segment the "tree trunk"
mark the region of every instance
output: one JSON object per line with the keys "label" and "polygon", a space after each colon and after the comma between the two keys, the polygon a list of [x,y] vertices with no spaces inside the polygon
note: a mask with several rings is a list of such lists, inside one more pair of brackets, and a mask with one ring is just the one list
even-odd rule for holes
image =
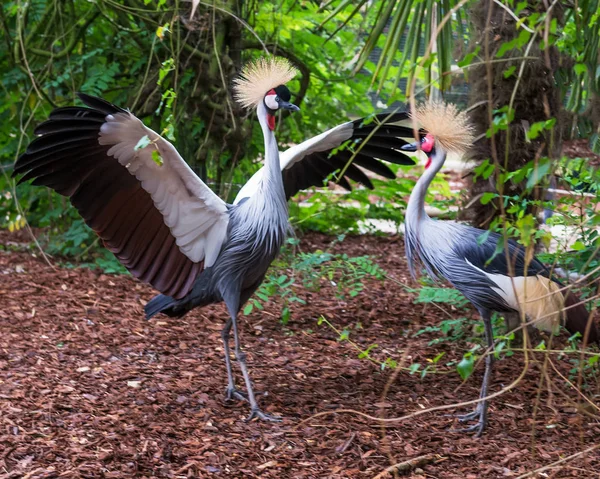
{"label": "tree trunk", "polygon": [[[500,7],[492,0],[482,0],[472,7],[471,15],[475,42],[473,49],[480,47],[478,56],[484,63],[471,69],[468,73],[472,83],[469,102],[471,109],[471,118],[481,138],[476,142],[472,150],[472,158],[479,162],[487,160],[496,165],[494,172],[488,179],[479,178],[471,182],[470,186],[468,207],[462,211],[461,218],[485,229],[503,210],[501,203],[502,198],[498,198],[484,205],[479,200],[485,192],[502,192],[503,196],[523,196],[526,180],[516,183],[509,180],[504,184],[499,184],[500,173],[518,170],[530,161],[545,157],[554,157],[559,154],[561,145],[560,128],[545,130],[535,139],[528,140],[526,134],[532,124],[556,117],[560,125],[560,93],[555,84],[554,74],[559,66],[557,50],[553,47],[542,50],[543,33],[527,38],[520,47],[511,49],[498,58],[497,54],[503,45],[527,33],[505,9]],[[489,138],[484,134],[489,130],[493,118],[497,120],[502,114],[501,109],[511,104],[514,117],[503,130],[499,130]],[[519,14],[521,18],[536,13],[546,12],[546,2],[533,1]],[[539,188],[532,192],[536,199],[542,198],[543,191]],[[558,13],[556,7],[552,12],[555,17]]]}

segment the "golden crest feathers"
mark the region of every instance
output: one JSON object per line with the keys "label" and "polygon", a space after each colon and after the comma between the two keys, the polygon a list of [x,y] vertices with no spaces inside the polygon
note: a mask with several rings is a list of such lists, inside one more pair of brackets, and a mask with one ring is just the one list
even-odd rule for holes
{"label": "golden crest feathers", "polygon": [[286,59],[279,57],[263,57],[245,66],[242,71],[240,76],[234,80],[235,99],[242,105],[247,108],[254,108],[262,101],[267,92],[276,87],[284,84],[290,81],[297,73],[297,69]]}
{"label": "golden crest feathers", "polygon": [[465,112],[460,112],[454,104],[447,104],[438,102],[436,103],[419,105],[411,116],[419,125],[434,137],[436,142],[440,144],[444,150],[463,153],[471,146],[474,139],[474,132],[472,127]]}

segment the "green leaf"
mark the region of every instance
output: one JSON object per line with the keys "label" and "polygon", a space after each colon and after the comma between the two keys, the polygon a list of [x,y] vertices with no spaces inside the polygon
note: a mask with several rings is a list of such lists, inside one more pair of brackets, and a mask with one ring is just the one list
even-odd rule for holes
{"label": "green leaf", "polygon": [[474,182],[478,177],[484,178],[482,179],[487,179],[491,176],[495,169],[495,164],[490,162],[487,158],[479,165],[473,170],[475,174]]}
{"label": "green leaf", "polygon": [[250,303],[244,307],[243,312],[244,315],[248,315],[252,312],[253,308],[253,305]]}
{"label": "green leaf", "polygon": [[169,24],[164,24],[166,25],[160,26],[158,27],[156,31],[156,36],[162,41],[164,37],[165,33],[170,32],[169,28]]}
{"label": "green leaf", "polygon": [[478,55],[481,49],[481,46],[477,45],[474,51],[467,54],[462,60],[457,63],[458,66],[462,68],[466,66],[471,64],[472,60]]}
{"label": "green leaf", "polygon": [[463,381],[469,378],[473,371],[474,367],[475,359],[473,353],[468,353],[463,356],[461,361],[457,365],[457,370],[460,376]]}
{"label": "green leaf", "polygon": [[152,158],[152,159],[157,165],[162,166],[163,164],[162,158],[158,150],[154,149],[151,154]]}
{"label": "green leaf", "polygon": [[290,309],[288,307],[284,307],[282,310],[281,317],[281,321],[284,325],[288,323],[290,319],[291,315]]}
{"label": "green leaf", "polygon": [[573,68],[575,73],[578,75],[582,74],[586,72],[587,72],[587,66],[583,63],[577,63]]}
{"label": "green leaf", "polygon": [[486,205],[487,204],[493,199],[499,196],[497,195],[499,194],[491,192],[487,192],[483,194],[480,200],[480,202],[482,205]]}
{"label": "green leaf", "polygon": [[533,215],[529,214],[525,214],[522,218],[517,219],[516,224],[519,231],[519,235],[521,243],[525,246],[529,246],[534,241],[535,233],[537,229],[536,221]]}
{"label": "green leaf", "polygon": [[534,167],[528,178],[526,186],[527,189],[531,189],[536,185],[549,173],[551,166],[551,161],[539,162],[536,168]]}
{"label": "green leaf", "polygon": [[[596,155],[600,155],[600,134],[596,133],[590,137],[590,148]],[[600,78],[600,72],[597,77]]]}
{"label": "green leaf", "polygon": [[142,136],[140,139],[134,147],[134,151],[137,151],[146,147],[150,145],[151,141],[147,135]]}
{"label": "green leaf", "polygon": [[428,362],[430,362],[434,364],[437,364],[441,358],[445,355],[445,352],[441,352],[432,359],[428,359]]}
{"label": "green leaf", "polygon": [[512,76],[515,72],[516,70],[516,66],[513,65],[506,69],[503,73],[504,78],[507,79]]}
{"label": "green leaf", "polygon": [[378,345],[376,344],[370,344],[367,349],[360,352],[358,356],[359,359],[364,359],[369,357],[370,355],[370,353],[373,349],[378,347]]}
{"label": "green leaf", "polygon": [[485,243],[488,239],[490,235],[491,231],[489,230],[485,230],[477,239],[477,244],[480,246]]}

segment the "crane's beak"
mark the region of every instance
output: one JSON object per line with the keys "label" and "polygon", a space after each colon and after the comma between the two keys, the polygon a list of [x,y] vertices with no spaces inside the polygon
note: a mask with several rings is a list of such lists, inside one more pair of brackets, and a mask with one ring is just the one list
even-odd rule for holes
{"label": "crane's beak", "polygon": [[413,142],[415,143],[406,144],[400,147],[400,150],[405,151],[411,152],[415,152],[419,150],[420,148],[420,142]]}
{"label": "crane's beak", "polygon": [[299,107],[289,102],[284,101],[280,101],[279,103],[279,107],[285,109],[292,111],[293,112],[298,111],[301,109]]}

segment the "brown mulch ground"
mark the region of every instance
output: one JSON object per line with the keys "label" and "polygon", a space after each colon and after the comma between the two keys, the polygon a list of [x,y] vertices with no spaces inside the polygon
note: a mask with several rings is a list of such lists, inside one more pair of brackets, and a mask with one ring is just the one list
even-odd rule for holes
{"label": "brown mulch ground", "polygon": [[[277,320],[280,305],[272,304],[269,313],[254,312],[242,320],[243,342],[257,390],[270,392],[259,400],[267,411],[285,416],[282,423],[243,422],[249,408],[244,403],[224,403],[225,370],[219,332],[227,313],[222,306],[206,307],[176,321],[161,317],[145,322],[141,305],[154,293],[129,277],[105,275],[85,269],[52,269],[21,244],[27,237],[0,232],[0,315],[0,478],[187,478],[191,477],[264,478],[373,478],[390,465],[428,454],[437,455],[407,474],[414,478],[512,478],[582,451],[600,441],[600,423],[589,406],[553,371],[547,372],[552,384],[540,387],[541,365],[535,363],[511,392],[492,401],[489,431],[481,439],[449,431],[457,422],[446,414],[454,410],[426,413],[382,429],[378,423],[352,414],[332,414],[311,419],[312,414],[345,408],[385,417],[401,416],[431,407],[473,399],[477,396],[482,367],[463,386],[450,361],[459,359],[471,345],[464,342],[427,345],[442,333],[429,333],[414,337],[414,333],[443,319],[446,313],[434,307],[413,304],[413,296],[391,282],[367,281],[365,291],[354,298],[336,299],[332,288],[325,285],[319,292],[297,291],[309,304],[294,306],[291,322],[284,328]],[[398,238],[352,237],[333,248],[351,255],[369,254],[399,281],[408,282],[403,246]],[[373,357],[426,364],[440,352],[446,352],[437,372],[422,377],[402,372],[396,375],[360,358],[348,342],[339,342],[333,330],[316,322],[322,314],[338,327],[351,329],[351,338],[364,348],[376,342]],[[600,448],[544,471],[542,478],[600,477]],[[520,374],[523,357],[518,354],[499,362],[493,381],[493,392],[513,382]],[[332,238],[311,234],[303,239],[300,247],[306,251],[327,247]],[[599,383],[591,378],[587,395],[598,404]],[[569,360],[553,357],[554,363],[568,376]]]}

